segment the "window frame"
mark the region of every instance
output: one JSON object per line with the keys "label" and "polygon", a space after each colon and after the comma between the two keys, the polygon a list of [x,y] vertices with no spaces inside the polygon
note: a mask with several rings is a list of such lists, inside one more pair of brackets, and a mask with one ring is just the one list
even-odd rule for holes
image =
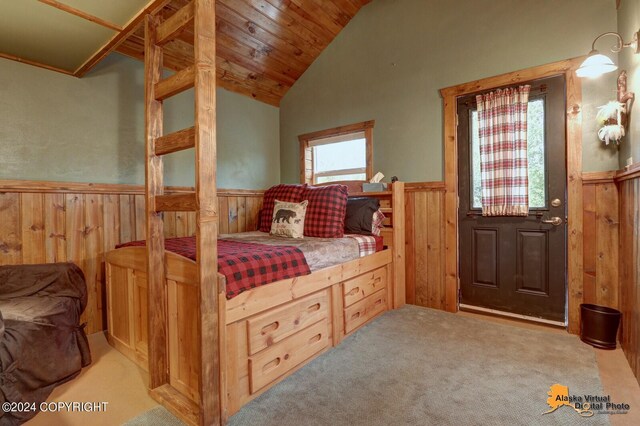
{"label": "window frame", "polygon": [[[309,133],[298,136],[300,147],[300,183],[314,184],[316,175],[314,169],[313,148],[314,146],[313,141],[334,137],[340,137],[351,134],[364,133],[366,153],[366,160],[365,175],[367,181],[373,177],[373,128],[375,124],[375,120],[361,122]],[[330,176],[352,174],[354,173],[345,173],[353,171],[353,169],[347,169],[343,170],[331,171],[339,173],[331,173]],[[319,173],[317,176],[328,175],[327,172]]]}

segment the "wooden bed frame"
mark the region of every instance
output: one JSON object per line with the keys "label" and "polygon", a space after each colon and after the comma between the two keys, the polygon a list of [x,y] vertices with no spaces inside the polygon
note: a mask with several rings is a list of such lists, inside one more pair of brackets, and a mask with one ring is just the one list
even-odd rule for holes
{"label": "wooden bed frame", "polygon": [[[221,291],[217,300],[219,312],[224,319],[220,328],[221,396],[221,408],[225,416],[234,414],[240,407],[333,346],[384,311],[402,306],[405,302],[404,253],[404,183],[396,182],[390,191],[371,193],[353,193],[349,196],[374,196],[380,199],[383,211],[391,218],[382,233],[386,249],[378,253],[314,272],[310,275],[280,281],[244,292],[229,301]],[[199,288],[196,262],[171,252],[165,252],[169,373],[170,395],[165,388],[151,392],[153,396],[188,423],[198,423],[198,407],[200,383],[197,316]],[[106,256],[108,331],[108,342],[148,372],[148,359],[147,253],[145,247],[127,247],[108,252]],[[219,289],[224,289],[225,277],[218,274]]]}
{"label": "wooden bed frame", "polygon": [[[243,293],[227,303],[224,279],[217,272],[218,207],[216,177],[217,150],[216,145],[216,5],[214,0],[192,0],[169,17],[151,13],[145,16],[144,58],[145,62],[145,170],[146,248],[128,248],[109,252],[107,256],[108,324],[110,342],[147,369],[151,396],[188,423],[205,425],[224,424],[228,416],[249,400],[329,347],[382,311],[404,304],[404,205],[403,184],[399,183],[389,192],[374,194],[388,201],[394,227],[383,236],[391,248],[367,257],[290,280],[285,280]],[[165,252],[163,212],[194,211],[196,219],[196,262]],[[188,149],[195,150],[195,189],[191,193],[165,194],[163,159],[165,155]],[[194,89],[194,126],[164,135],[163,101],[190,88]],[[193,63],[167,77],[163,77],[165,49],[192,28],[193,32]]]}

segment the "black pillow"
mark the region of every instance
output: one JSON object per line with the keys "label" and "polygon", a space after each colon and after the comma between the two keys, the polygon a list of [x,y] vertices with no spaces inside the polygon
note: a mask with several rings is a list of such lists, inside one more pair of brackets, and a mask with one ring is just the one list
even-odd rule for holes
{"label": "black pillow", "polygon": [[376,198],[361,197],[357,198],[349,198],[347,204],[344,231],[345,233],[356,234],[372,235],[372,222],[373,214],[380,208],[380,201]]}

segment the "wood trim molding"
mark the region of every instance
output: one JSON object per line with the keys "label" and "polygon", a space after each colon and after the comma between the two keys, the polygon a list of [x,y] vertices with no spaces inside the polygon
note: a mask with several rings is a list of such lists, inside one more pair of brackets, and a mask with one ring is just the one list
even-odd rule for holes
{"label": "wood trim molding", "polygon": [[[139,195],[144,195],[144,185],[128,184],[86,183],[73,182],[18,180],[0,180],[0,192],[41,193],[108,194]],[[412,192],[428,190],[441,191],[445,191],[445,183],[442,181],[432,181],[428,182],[405,182],[405,192]],[[217,189],[218,196],[262,196],[266,190],[262,189]],[[195,187],[182,186],[166,186],[164,192],[171,193],[192,193]]]}
{"label": "wood trim molding", "polygon": [[314,183],[313,158],[313,151],[310,142],[314,140],[360,132],[364,132],[366,143],[366,179],[367,181],[373,177],[373,128],[375,124],[375,120],[368,120],[370,121],[361,122],[318,131],[303,134],[298,136],[299,142],[299,155],[300,183]]}
{"label": "wood trim molding", "polygon": [[619,182],[627,180],[634,179],[640,177],[640,161],[639,163],[635,163],[628,168],[620,170],[616,173],[615,178],[615,182]]}
{"label": "wood trim molding", "polygon": [[439,90],[443,98],[444,118],[445,180],[446,193],[445,198],[445,284],[446,310],[452,312],[458,311],[458,211],[457,141],[456,126],[456,98],[463,95],[557,75],[564,75],[566,80],[567,119],[566,124],[568,212],[568,301],[569,305],[568,322],[568,331],[577,334],[579,325],[579,302],[582,296],[583,255],[582,228],[582,139],[581,82],[575,75],[575,71],[585,57],[578,57],[449,87]]}
{"label": "wood trim molding", "polygon": [[308,141],[334,136],[338,136],[350,133],[354,133],[360,131],[364,131],[373,128],[375,124],[375,120],[366,121],[337,127],[308,133],[298,136],[299,141]]}
{"label": "wood trim molding", "polygon": [[609,183],[613,183],[617,173],[617,171],[603,171],[601,172],[583,172],[582,175],[583,184],[594,184]]}
{"label": "wood trim molding", "polygon": [[77,69],[72,74],[77,77],[82,77],[88,72],[99,62],[106,56],[113,51],[133,33],[143,21],[145,16],[151,14],[155,14],[165,6],[171,0],[151,0],[144,8],[127,23],[121,31],[116,34],[109,40],[96,52]]}
{"label": "wood trim molding", "polygon": [[565,74],[571,70],[577,69],[587,56],[581,56],[573,58],[518,71],[503,74],[441,89],[440,92],[443,98],[452,97],[456,97],[492,89],[512,84],[516,84],[537,79]]}
{"label": "wood trim molding", "polygon": [[59,2],[55,0],[37,0],[40,2],[49,6],[76,16],[89,21],[107,28],[117,32],[122,31],[121,27],[113,23],[93,15]]}
{"label": "wood trim molding", "polygon": [[73,72],[45,64],[23,58],[5,53],[0,52],[0,58],[2,58],[37,67],[57,72],[68,75],[73,76]]}
{"label": "wood trim molding", "polygon": [[[0,192],[41,193],[62,193],[85,194],[112,194],[135,195],[144,195],[145,191],[144,185],[88,183],[46,181],[13,180],[0,180]],[[234,189],[217,189],[218,196],[260,196],[264,194],[265,190]],[[164,190],[168,193],[193,193],[194,187],[174,186],[167,186]]]}
{"label": "wood trim molding", "polygon": [[405,192],[428,191],[444,191],[446,188],[444,181],[435,181],[431,182],[409,182],[405,183]]}

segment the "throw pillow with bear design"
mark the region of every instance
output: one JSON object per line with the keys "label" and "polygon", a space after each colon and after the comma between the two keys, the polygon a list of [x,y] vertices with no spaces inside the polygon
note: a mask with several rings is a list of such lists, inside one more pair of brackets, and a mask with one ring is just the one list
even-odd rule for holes
{"label": "throw pillow with bear design", "polygon": [[304,222],[308,201],[306,200],[300,203],[284,202],[277,200],[275,200],[271,229],[269,234],[273,235],[291,238],[304,238]]}

